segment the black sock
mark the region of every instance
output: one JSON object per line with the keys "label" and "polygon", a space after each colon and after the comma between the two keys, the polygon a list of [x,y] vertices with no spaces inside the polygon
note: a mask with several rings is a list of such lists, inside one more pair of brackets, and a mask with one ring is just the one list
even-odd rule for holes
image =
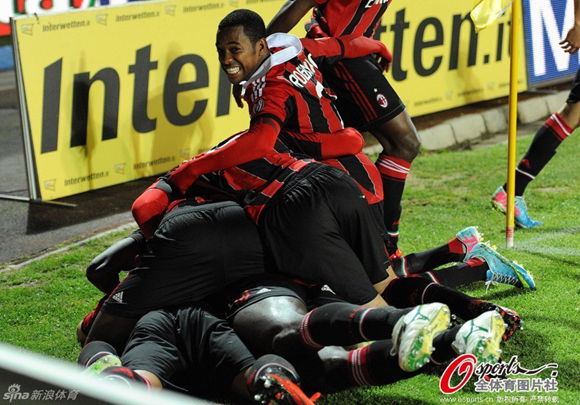
{"label": "black sock", "polygon": [[[527,186],[536,177],[552,158],[556,154],[556,150],[563,140],[567,138],[573,130],[564,121],[558,113],[553,113],[545,122],[543,126],[539,128],[527,152],[517,166],[516,172],[515,195],[519,197],[523,195]],[[507,185],[504,183],[504,189],[507,190]]]}
{"label": "black sock", "polygon": [[464,263],[460,263],[446,268],[427,272],[422,276],[426,278],[448,287],[455,287],[481,281],[486,281],[487,277],[487,271],[489,267],[487,263],[476,258],[474,258]]}
{"label": "black sock", "polygon": [[100,358],[106,355],[110,354],[117,355],[115,348],[109,344],[103,341],[93,341],[84,346],[84,347],[81,351],[78,358],[77,363],[84,367],[88,367]]}
{"label": "black sock", "polygon": [[437,284],[421,277],[415,276],[398,278],[391,281],[382,295],[385,300],[391,305],[401,308],[429,303],[438,302],[446,304],[452,313],[460,317],[464,320],[472,319],[478,316],[482,313],[483,308],[482,304],[487,302],[467,295],[452,288]]}
{"label": "black sock", "polygon": [[463,254],[461,255],[449,252],[447,244],[439,247],[427,250],[422,252],[410,254],[399,260],[404,260],[404,268],[407,274],[408,275],[422,273],[436,268],[443,264],[457,261],[461,261]]}
{"label": "black sock", "polygon": [[445,331],[436,337],[433,342],[433,346],[435,349],[430,358],[436,363],[441,364],[451,360],[458,355],[452,347],[452,344],[456,336],[458,331],[462,325],[457,325]]}
{"label": "black sock", "polygon": [[318,347],[331,345],[344,346],[371,340],[377,340],[390,338],[392,330],[398,319],[408,313],[408,309],[398,309],[390,307],[374,308],[366,308],[346,303],[330,303],[317,308],[305,315],[300,328],[300,334],[303,342],[312,347]]}
{"label": "black sock", "polygon": [[403,379],[409,378],[420,373],[420,370],[412,373],[401,370],[398,364],[398,355],[391,355],[392,344],[392,340],[381,340],[372,343],[360,349],[353,350],[349,352],[348,363],[348,371],[349,379],[357,386],[390,384]]}

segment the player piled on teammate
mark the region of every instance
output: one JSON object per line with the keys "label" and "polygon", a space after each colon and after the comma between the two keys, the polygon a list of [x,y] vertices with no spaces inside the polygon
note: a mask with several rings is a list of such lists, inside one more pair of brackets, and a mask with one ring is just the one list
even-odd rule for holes
{"label": "player piled on teammate", "polygon": [[355,38],[347,36],[308,41],[308,48],[296,37],[284,33],[266,38],[263,21],[257,14],[248,10],[237,10],[225,17],[218,28],[217,45],[220,63],[233,84],[241,84],[251,115],[250,128],[230,138],[212,150],[182,164],[170,173],[166,181],[159,181],[140,196],[133,205],[134,216],[146,236],[150,237],[173,198],[182,198],[198,180],[209,181],[208,176],[214,176],[213,185],[243,205],[246,213],[257,223],[280,272],[315,282],[328,283],[335,291],[353,303],[375,306],[386,305],[379,293],[384,290],[388,260],[375,216],[370,211],[363,191],[345,171],[293,153],[279,136],[285,132],[294,132],[321,145],[321,153],[326,159],[359,154],[363,144],[361,135],[355,129],[345,128],[332,102],[333,96],[323,85],[316,59],[320,57],[353,57],[386,50],[380,42],[364,37]]}
{"label": "player piled on teammate", "polygon": [[[515,182],[515,224],[522,228],[532,228],[543,224],[539,221],[534,220],[529,216],[524,196],[524,192],[531,181],[535,179],[556,153],[556,150],[564,140],[568,138],[580,124],[580,70],[578,70],[573,86],[565,103],[559,110],[551,115],[537,132],[527,152],[517,166]],[[564,51],[574,55],[580,47],[580,0],[575,0],[575,23],[560,43]],[[506,183],[496,190],[492,197],[492,206],[505,214],[507,202]]]}
{"label": "player piled on teammate", "polygon": [[[405,184],[412,162],[419,152],[420,142],[417,132],[402,102],[383,74],[384,63],[379,63],[373,54],[354,59],[343,60],[331,66],[320,67],[326,82],[337,95],[336,104],[347,126],[372,133],[384,148],[376,163],[381,174],[384,191],[384,220],[390,241],[388,245],[389,253],[398,255],[397,248],[399,221],[401,213],[401,200]],[[313,20],[308,29],[308,37],[316,38],[325,37],[337,37],[345,35],[357,35],[372,38],[390,1],[346,0],[288,0],[267,27],[267,33],[288,32],[310,9],[314,8]]]}
{"label": "player piled on teammate", "polygon": [[[244,264],[254,264],[253,276],[229,286],[225,295],[218,294],[207,302],[227,304],[227,317],[237,334],[254,354],[276,353],[291,361],[317,390],[332,391],[360,385],[383,385],[412,376],[408,372],[419,370],[430,358],[439,363],[448,361],[460,353],[471,353],[482,361],[496,361],[500,354],[499,345],[503,335],[506,340],[520,324],[517,314],[418,277],[394,280],[394,288],[388,288],[384,298],[400,307],[420,306],[400,310],[390,307],[370,309],[346,303],[319,286],[306,286],[275,274],[265,272],[259,239],[251,224],[241,209],[223,211],[223,203],[202,205],[193,210],[191,205],[181,203],[166,215],[166,219],[149,242],[132,237],[119,241],[96,258],[89,267],[90,273],[103,273],[99,276],[92,275],[91,280],[111,280],[111,285],[125,265],[131,266],[125,259],[137,254],[159,266],[152,268],[136,268],[114,291],[107,291],[108,298],[100,310],[129,315],[136,320],[145,310],[159,303],[160,298],[173,296],[166,304],[183,305],[189,296],[197,300],[203,292],[195,281],[202,285],[206,293],[216,293],[216,286],[207,280],[234,279]],[[199,325],[198,330],[210,331],[219,344],[223,330],[214,316],[202,316],[201,303],[195,308],[155,311],[139,322],[125,352],[133,355],[123,357],[123,364],[134,370],[148,370],[159,376],[167,375],[165,366],[173,364],[172,358],[158,366],[148,358],[151,348],[158,348],[162,354],[170,349],[159,347],[159,342],[172,342],[166,335],[173,336],[168,331],[181,330],[180,337],[188,341],[186,324]],[[122,332],[116,323],[100,324],[96,323],[92,329],[107,328],[103,331],[91,330],[91,334],[109,342]],[[368,340],[376,341],[362,349],[322,351],[319,360],[303,364],[323,346],[351,345]],[[464,324],[447,329],[450,311],[436,300],[448,302],[452,312],[467,320]],[[206,266],[183,272],[172,254],[180,251],[179,261],[194,264],[206,260]],[[193,216],[217,218],[211,227],[199,221],[191,222]],[[236,248],[235,252],[220,249],[220,239],[227,247],[243,241],[243,249]],[[203,336],[199,336],[200,354],[205,354]],[[236,263],[237,267],[221,268],[221,262]],[[81,328],[87,329],[93,317],[89,315]],[[189,349],[180,355],[178,350],[171,351],[187,359]],[[232,225],[237,223],[236,231],[231,233]],[[145,277],[152,281],[139,284]],[[224,354],[216,349],[208,353]],[[323,370],[316,368],[322,360]],[[218,262],[207,258],[223,258]],[[121,302],[113,298],[122,295]],[[308,312],[310,306],[319,306]]]}

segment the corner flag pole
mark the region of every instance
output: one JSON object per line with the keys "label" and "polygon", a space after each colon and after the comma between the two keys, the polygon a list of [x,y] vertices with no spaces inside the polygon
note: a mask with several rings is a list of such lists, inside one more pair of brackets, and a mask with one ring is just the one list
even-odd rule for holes
{"label": "corner flag pole", "polygon": [[517,123],[518,79],[519,55],[519,38],[521,30],[521,0],[515,0],[512,4],[511,33],[510,36],[510,82],[509,105],[508,157],[507,182],[506,242],[506,247],[512,249],[514,244],[514,214],[515,192],[515,173],[516,151]]}

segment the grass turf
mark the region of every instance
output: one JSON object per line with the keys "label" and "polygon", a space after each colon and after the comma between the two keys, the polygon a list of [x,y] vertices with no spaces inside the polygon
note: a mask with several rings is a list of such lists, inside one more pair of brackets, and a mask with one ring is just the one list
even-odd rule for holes
{"label": "grass turf", "polygon": [[[455,232],[469,225],[478,225],[487,239],[496,244],[505,255],[522,263],[534,274],[539,290],[530,292],[503,285],[486,289],[482,282],[463,289],[467,293],[491,300],[519,311],[525,321],[525,330],[518,333],[504,348],[505,359],[517,354],[522,366],[531,369],[552,362],[558,363],[558,393],[474,393],[473,380],[457,394],[445,397],[438,389],[439,377],[443,369],[437,368],[428,373],[388,386],[352,390],[324,397],[322,404],[383,403],[498,402],[544,402],[579,403],[580,368],[578,355],[580,346],[578,312],[578,292],[580,245],[580,191],[578,175],[580,163],[576,156],[580,141],[577,133],[565,142],[554,159],[531,185],[526,196],[533,217],[544,221],[545,225],[536,229],[515,232],[516,250],[504,250],[504,216],[491,210],[489,200],[492,192],[504,182],[506,151],[505,144],[474,150],[421,155],[415,162],[405,193],[400,246],[407,253],[436,246],[452,238]],[[74,336],[75,325],[94,305],[101,295],[84,279],[84,268],[92,257],[126,233],[119,232],[73,248],[66,252],[37,261],[21,269],[0,271],[0,341],[74,362],[79,349]],[[518,157],[523,153],[531,141],[531,136],[519,141]],[[546,371],[534,377],[548,378],[550,371]]]}

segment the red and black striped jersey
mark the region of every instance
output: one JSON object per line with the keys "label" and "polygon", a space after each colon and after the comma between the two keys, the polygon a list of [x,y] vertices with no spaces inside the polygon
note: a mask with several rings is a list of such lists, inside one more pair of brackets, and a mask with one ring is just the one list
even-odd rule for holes
{"label": "red and black striped jersey", "polygon": [[314,11],[314,16],[323,31],[330,36],[337,37],[342,35],[355,34],[360,36],[373,37],[380,23],[383,14],[392,0],[314,0],[318,5]]}
{"label": "red and black striped jersey", "polygon": [[274,49],[278,49],[260,68],[244,86],[244,98],[248,104],[252,121],[260,116],[270,116],[277,120],[284,130],[307,134],[316,132],[331,133],[344,128],[342,120],[333,102],[334,94],[323,85],[322,76],[318,69],[317,62],[321,62],[326,56],[313,55],[308,49],[303,47],[302,42],[296,37],[284,34],[275,34],[268,37],[268,45]]}
{"label": "red and black striped jersey", "polygon": [[[282,123],[279,139],[294,152],[337,167],[349,173],[358,184],[365,195],[370,205],[383,200],[383,190],[380,175],[375,166],[366,155],[348,153],[354,148],[345,144],[353,140],[348,131],[358,132],[351,128],[345,130],[339,114],[333,102],[334,94],[322,84],[322,77],[316,64],[327,63],[336,56],[331,53],[322,54],[322,49],[316,49],[318,41],[303,39],[304,51],[284,64],[271,69],[266,75],[247,85],[244,97],[248,104],[252,120],[262,115],[272,116]],[[281,46],[288,36],[283,34],[274,34],[268,39],[268,44],[275,47]],[[295,41],[293,47],[298,45]]]}
{"label": "red and black striped jersey", "polygon": [[[296,37],[285,34],[274,34],[268,38],[268,44],[273,52],[247,82],[242,83],[244,99],[248,102],[251,119],[250,129],[232,136],[210,151],[182,164],[170,174],[169,181],[182,192],[186,191],[200,175],[205,175],[199,180],[207,183],[243,204],[250,217],[257,222],[267,203],[295,174],[303,170],[314,170],[320,163],[313,161],[336,157],[332,164],[348,172],[361,186],[370,204],[383,196],[380,175],[375,176],[369,172],[377,169],[371,164],[367,166],[363,156],[343,156],[355,155],[361,151],[363,143],[361,135],[354,129],[344,129],[342,121],[332,101],[334,96],[322,83],[322,77],[317,67],[316,58],[341,57],[343,49],[339,41],[334,44],[334,53],[324,51],[319,40],[304,40],[306,44],[311,44],[313,52],[303,48],[302,42]],[[310,148],[300,147],[297,140],[310,142]],[[264,124],[268,119],[279,126],[274,134],[272,125]]]}

